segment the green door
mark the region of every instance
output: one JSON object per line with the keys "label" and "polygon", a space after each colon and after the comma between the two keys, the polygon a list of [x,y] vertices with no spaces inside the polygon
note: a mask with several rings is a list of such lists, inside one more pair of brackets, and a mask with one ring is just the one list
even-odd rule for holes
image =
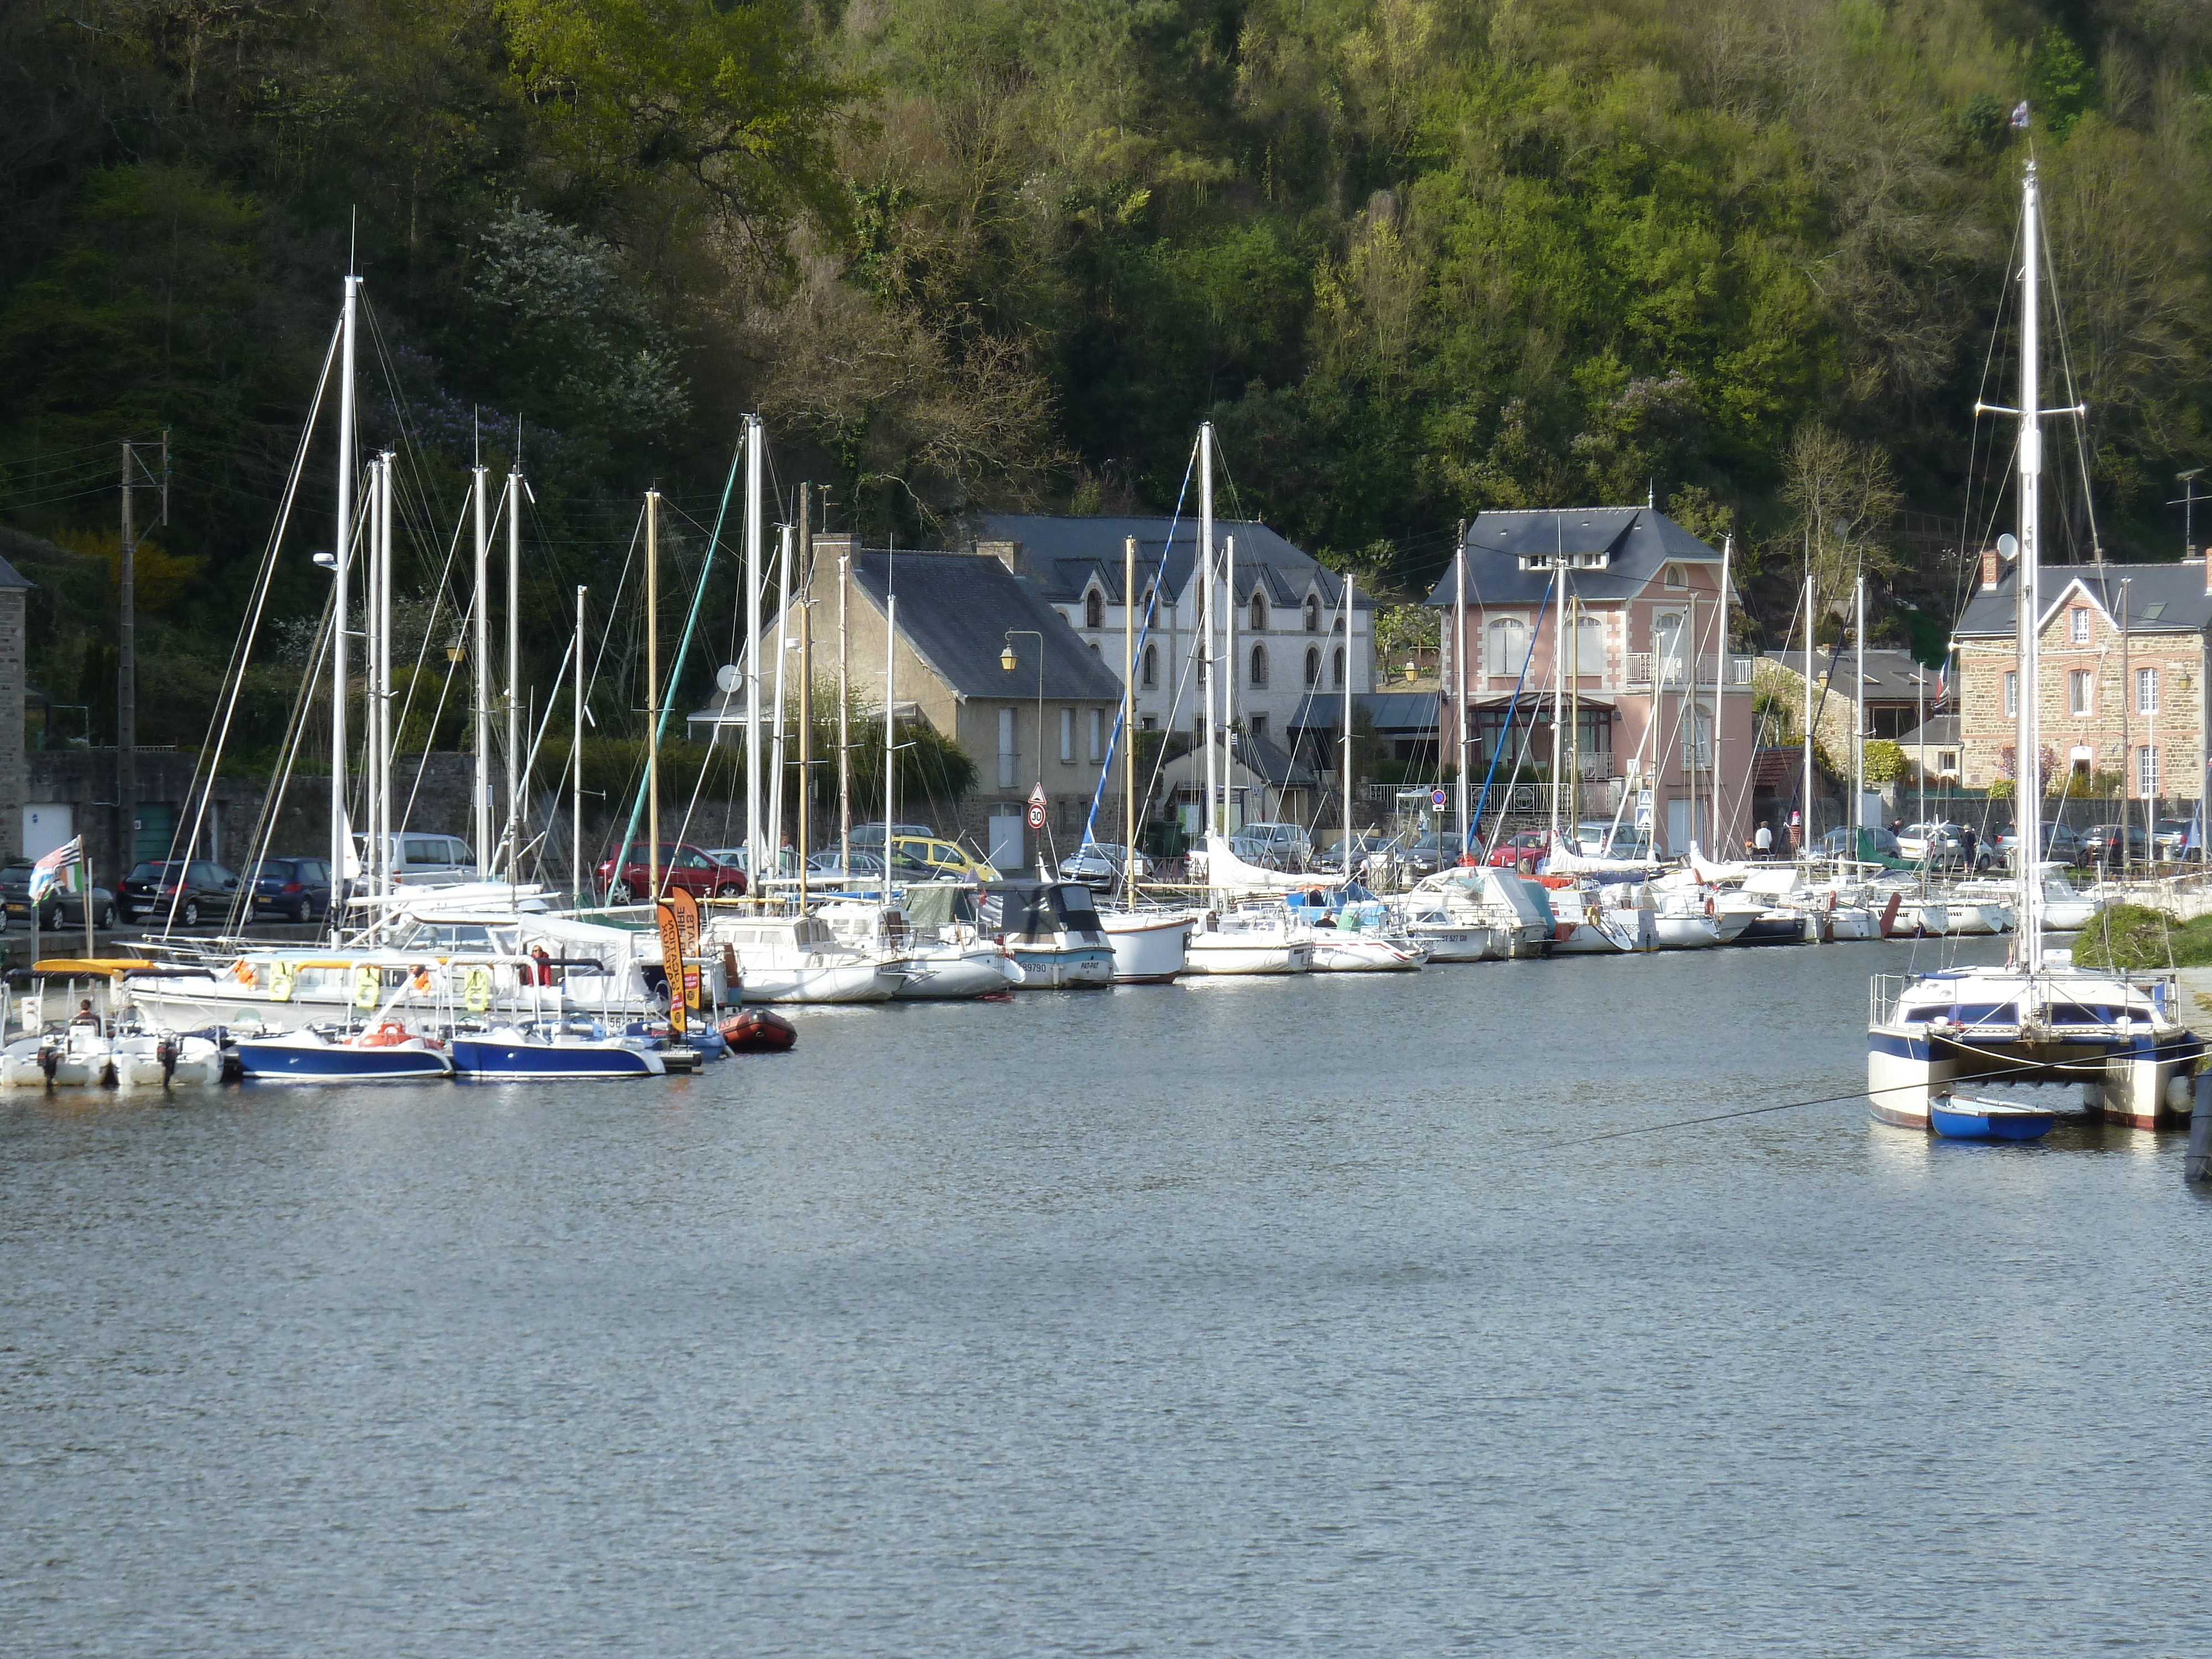
{"label": "green door", "polygon": [[170,802],[140,802],[136,810],[133,861],[163,859],[169,854],[175,828],[176,805]]}

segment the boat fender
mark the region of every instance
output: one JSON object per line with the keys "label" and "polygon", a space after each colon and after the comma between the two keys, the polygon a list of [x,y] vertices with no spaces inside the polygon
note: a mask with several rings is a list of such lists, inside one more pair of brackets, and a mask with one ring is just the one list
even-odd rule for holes
{"label": "boat fender", "polygon": [[271,1000],[280,1002],[290,1001],[294,992],[296,971],[289,963],[278,962],[272,966],[270,975],[270,995]]}
{"label": "boat fender", "polygon": [[481,1014],[488,1011],[492,988],[491,975],[487,969],[480,965],[471,967],[464,982],[464,1006],[471,1014]]}
{"label": "boat fender", "polygon": [[374,1008],[379,1000],[380,990],[380,974],[374,965],[362,964],[356,968],[354,1006],[365,1010]]}
{"label": "boat fender", "polygon": [[2193,1109],[2185,1170],[2186,1179],[2195,1182],[2212,1181],[2212,1070],[2201,1073],[2193,1079]]}
{"label": "boat fender", "polygon": [[258,975],[253,965],[242,958],[234,963],[230,975],[240,985],[250,988],[255,987],[258,981]]}

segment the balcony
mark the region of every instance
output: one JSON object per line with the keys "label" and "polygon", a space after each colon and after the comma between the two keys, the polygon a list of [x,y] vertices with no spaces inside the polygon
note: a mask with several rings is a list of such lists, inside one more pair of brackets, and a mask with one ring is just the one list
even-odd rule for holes
{"label": "balcony", "polygon": [[[1689,674],[1692,665],[1674,656],[1661,662],[1658,653],[1636,652],[1625,655],[1624,689],[1679,690],[1691,690]],[[1733,654],[1727,659],[1727,685],[1732,688],[1748,688],[1752,684],[1755,657]],[[1709,659],[1701,657],[1694,665],[1697,689],[1712,690],[1714,665]],[[1655,669],[1663,667],[1664,676],[1655,684]]]}

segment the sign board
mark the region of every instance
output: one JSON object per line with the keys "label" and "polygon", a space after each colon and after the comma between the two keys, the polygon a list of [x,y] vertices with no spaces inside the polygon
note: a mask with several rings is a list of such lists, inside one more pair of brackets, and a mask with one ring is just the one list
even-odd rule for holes
{"label": "sign board", "polygon": [[702,1008],[702,975],[697,961],[700,952],[701,922],[698,903],[693,895],[680,887],[671,890],[668,902],[674,912],[683,959],[683,1000],[686,1008],[695,1012]]}
{"label": "sign board", "polygon": [[1431,792],[1430,800],[1431,806],[1440,810],[1446,806],[1448,799],[1446,791],[1440,787]]}
{"label": "sign board", "polygon": [[1047,817],[1046,808],[1042,805],[1033,802],[1027,808],[1026,817],[1028,827],[1034,831],[1044,830]]}
{"label": "sign board", "polygon": [[1033,807],[1042,809],[1048,805],[1048,799],[1041,782],[1034,786],[1029,798],[1029,804]]}
{"label": "sign board", "polygon": [[658,901],[656,911],[669,995],[669,1018],[672,1030],[680,1036],[687,1030],[686,1008],[684,990],[684,965],[683,944],[675,908],[668,899]]}

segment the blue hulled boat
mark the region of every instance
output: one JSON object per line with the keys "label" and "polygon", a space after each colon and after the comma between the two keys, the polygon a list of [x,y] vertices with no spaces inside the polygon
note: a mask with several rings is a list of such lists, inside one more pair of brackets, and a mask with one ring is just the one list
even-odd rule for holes
{"label": "blue hulled boat", "polygon": [[591,1030],[524,1027],[456,1034],[452,1040],[453,1070],[464,1081],[589,1081],[619,1080],[663,1075],[666,1068],[660,1054],[636,1040],[594,1035]]}
{"label": "blue hulled boat", "polygon": [[2057,1115],[2052,1111],[2008,1102],[1947,1097],[1930,1101],[1930,1127],[1942,1138],[1966,1140],[2027,1141],[2042,1138],[2053,1127]]}
{"label": "blue hulled boat", "polygon": [[453,1061],[440,1046],[387,1022],[356,1035],[314,1027],[270,1037],[240,1041],[235,1048],[243,1081],[326,1084],[419,1081],[449,1077],[453,1072]]}

